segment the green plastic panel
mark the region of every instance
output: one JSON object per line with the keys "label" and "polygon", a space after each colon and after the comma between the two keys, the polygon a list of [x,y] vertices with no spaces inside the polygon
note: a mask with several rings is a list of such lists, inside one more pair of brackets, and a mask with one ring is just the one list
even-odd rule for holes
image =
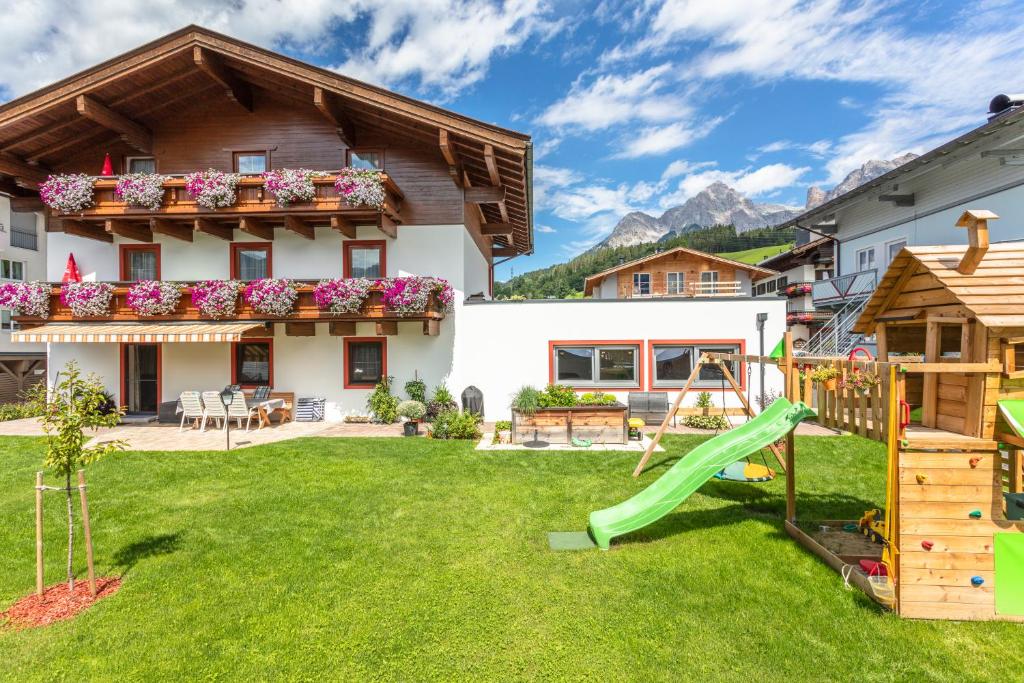
{"label": "green plastic panel", "polygon": [[997,614],[1024,616],[1024,534],[1007,532],[994,534],[995,574],[995,605]]}

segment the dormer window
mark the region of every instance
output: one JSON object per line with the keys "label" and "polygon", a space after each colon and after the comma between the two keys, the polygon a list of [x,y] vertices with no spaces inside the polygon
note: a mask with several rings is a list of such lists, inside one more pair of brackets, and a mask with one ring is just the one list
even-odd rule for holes
{"label": "dormer window", "polygon": [[359,169],[383,169],[383,151],[379,149],[350,149],[348,152],[348,166]]}
{"label": "dormer window", "polygon": [[234,162],[234,172],[244,174],[259,174],[269,170],[268,155],[266,152],[236,152],[233,154]]}

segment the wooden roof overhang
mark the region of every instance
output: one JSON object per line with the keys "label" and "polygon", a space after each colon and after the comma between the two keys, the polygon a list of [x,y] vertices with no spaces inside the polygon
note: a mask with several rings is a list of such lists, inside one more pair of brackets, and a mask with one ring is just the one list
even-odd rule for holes
{"label": "wooden roof overhang", "polygon": [[251,111],[253,89],[264,89],[281,98],[317,110],[333,124],[345,146],[356,146],[361,132],[370,131],[435,149],[448,166],[453,182],[463,190],[466,203],[478,207],[484,234],[494,240],[496,256],[513,256],[533,251],[532,208],[532,141],[528,135],[494,126],[249,44],[197,26],[189,26],[136,49],[0,106],[0,176],[5,177],[0,189],[14,195],[32,195],[56,163],[80,147],[122,140],[142,153],[152,153],[151,125],[207,97],[224,97]]}
{"label": "wooden roof overhang", "polygon": [[865,306],[854,328],[855,332],[871,334],[878,322],[922,322],[939,317],[962,317],[973,318],[990,328],[1024,327],[1024,241],[991,244],[974,273],[964,274],[957,269],[967,250],[967,245],[945,246],[916,246],[902,249],[893,260],[872,296]]}

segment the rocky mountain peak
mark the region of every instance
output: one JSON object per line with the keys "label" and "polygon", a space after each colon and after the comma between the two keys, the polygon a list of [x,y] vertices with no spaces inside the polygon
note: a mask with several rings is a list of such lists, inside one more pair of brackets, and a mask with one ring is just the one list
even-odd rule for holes
{"label": "rocky mountain peak", "polygon": [[816,186],[811,186],[808,190],[806,208],[810,209],[825,203],[850,191],[916,158],[918,154],[908,153],[889,160],[869,160],[860,167],[852,171],[838,184],[830,190],[826,191]]}

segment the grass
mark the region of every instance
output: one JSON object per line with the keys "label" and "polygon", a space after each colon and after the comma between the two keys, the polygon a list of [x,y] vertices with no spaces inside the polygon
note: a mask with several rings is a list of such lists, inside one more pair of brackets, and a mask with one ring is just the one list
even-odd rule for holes
{"label": "grass", "polygon": [[[807,680],[997,680],[1024,668],[1024,637],[1018,624],[913,622],[883,612],[783,533],[784,480],[757,485],[713,480],[667,517],[606,552],[552,553],[546,547],[547,530],[583,530],[589,511],[613,504],[648,484],[703,437],[666,436],[667,453],[638,481],[628,476],[637,456],[627,453],[477,453],[470,444],[394,439],[296,440],[229,453],[123,453],[89,466],[90,502],[99,569],[125,578],[122,590],[74,619],[41,630],[0,631],[1,679],[18,680],[284,679],[489,680],[525,679],[802,681]],[[850,517],[882,502],[884,448],[856,437],[798,437],[800,511],[802,519]],[[0,444],[0,609],[33,589],[33,473],[42,459],[41,441],[6,437]],[[48,582],[60,581],[63,532],[60,498],[47,494]]]}
{"label": "grass", "polygon": [[765,259],[789,250],[793,247],[792,243],[789,244],[761,247],[740,251],[716,254],[719,256],[749,264],[756,264]]}

